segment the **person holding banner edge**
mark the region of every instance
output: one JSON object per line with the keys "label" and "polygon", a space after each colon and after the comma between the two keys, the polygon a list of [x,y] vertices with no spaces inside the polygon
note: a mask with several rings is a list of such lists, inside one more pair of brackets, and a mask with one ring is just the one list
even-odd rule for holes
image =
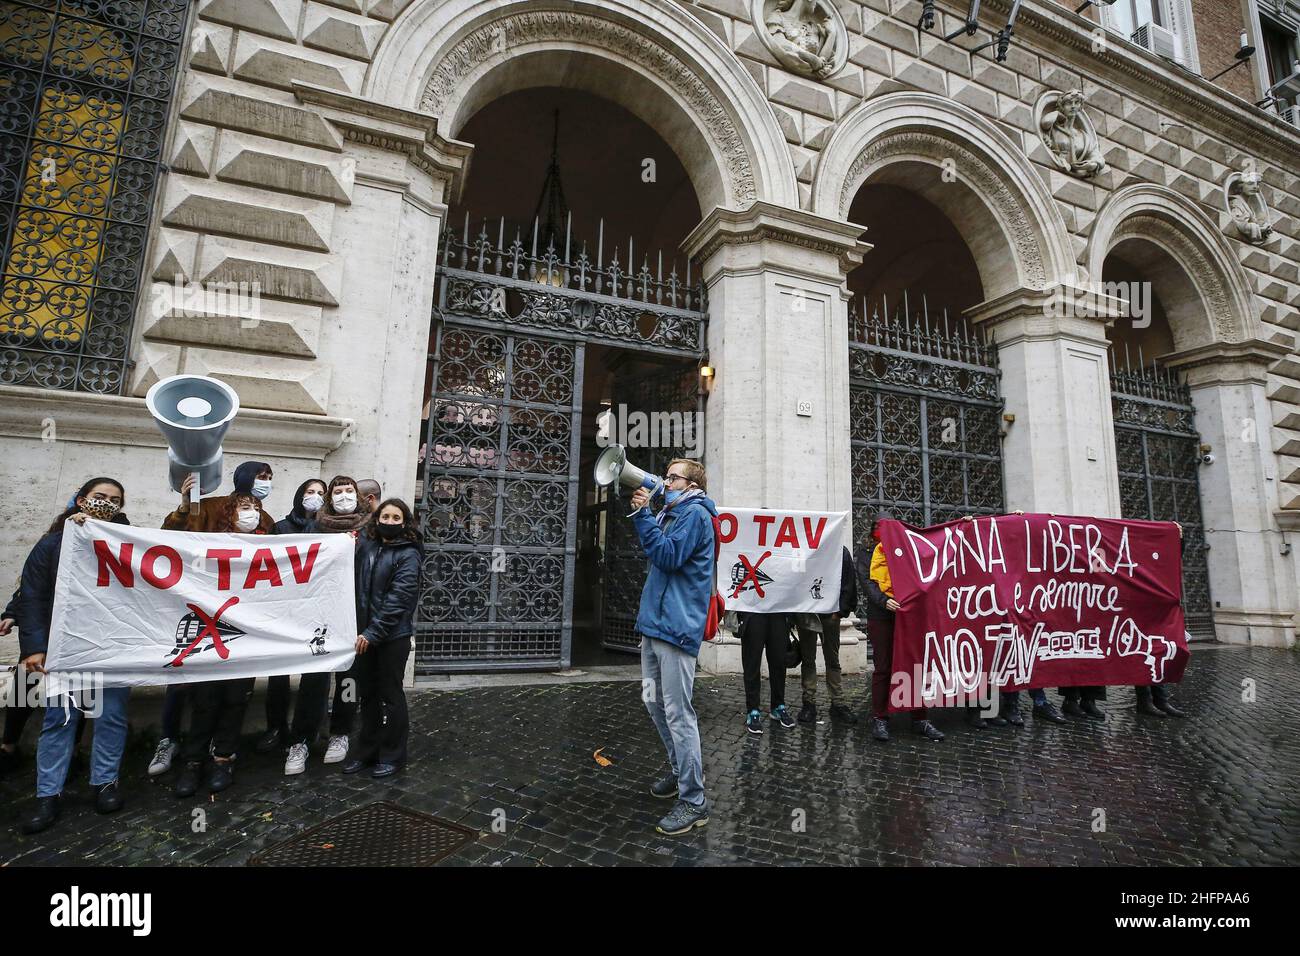
{"label": "person holding banner edge", "polygon": [[[267,729],[254,745],[255,753],[269,753],[290,744],[289,714],[291,695],[291,675],[276,675],[268,678],[265,705]],[[275,522],[271,533],[278,535],[289,534],[306,534],[315,532],[315,516],[323,505],[326,488],[325,482],[318,478],[303,481],[295,492],[291,511],[283,518]]]}
{"label": "person holding banner edge", "polygon": [[698,721],[692,700],[696,663],[715,589],[715,555],[717,508],[706,493],[706,470],[700,462],[673,458],[664,474],[665,506],[657,517],[649,511],[650,493],[642,487],[632,495],[632,519],[649,563],[636,623],[636,631],[641,634],[642,698],[667,752],[672,773],[651,784],[651,795],[662,799],[678,798],[674,808],[656,824],[656,832],[676,836],[709,823],[709,806],[705,795]]}
{"label": "person holding banner edge", "polygon": [[[797,718],[800,723],[811,724],[816,722],[816,653],[819,633],[826,670],[826,681],[830,702],[830,716],[832,720],[852,724],[858,721],[850,708],[842,702],[842,684],[839,652],[840,644],[840,619],[855,610],[859,601],[853,554],[844,546],[842,554],[840,598],[836,613],[819,615],[801,614],[794,616],[798,630],[801,659],[802,706]],[[814,631],[808,625],[814,622],[819,623],[820,631]]]}
{"label": "person holding banner edge", "polygon": [[[56,584],[65,522],[70,521],[79,524],[92,520],[127,522],[122,510],[125,500],[124,486],[113,478],[99,477],[85,483],[74,498],[72,506],[59,516],[32,550],[23,568],[20,590],[20,666],[26,670],[45,674],[45,660],[49,645]],[[84,717],[79,704],[69,695],[62,707],[52,700],[45,710],[37,754],[37,803],[34,814],[22,826],[23,833],[34,834],[48,829],[58,819],[61,794],[69,771],[78,730]],[[130,688],[108,688],[100,690],[101,702],[92,743],[91,783],[97,812],[105,814],[119,811],[124,804],[118,789],[118,777],[127,735],[127,706]]]}
{"label": "person holding banner edge", "polygon": [[[875,542],[870,565],[870,575],[866,583],[868,630],[872,651],[873,670],[871,680],[872,711],[871,734],[876,741],[887,742],[890,738],[888,728],[889,712],[888,708],[892,669],[895,614],[901,607],[893,595],[893,588],[880,537],[880,522],[895,519],[890,512],[882,511],[875,516],[868,535]],[[910,709],[913,731],[933,741],[942,741],[945,736],[929,719],[925,707]]]}
{"label": "person holding banner edge", "polygon": [[[350,775],[370,766],[373,779],[395,774],[406,763],[409,720],[403,682],[414,629],[413,620],[419,597],[421,578],[421,551],[418,524],[407,504],[394,497],[381,503],[359,535],[355,565],[355,594],[358,631],[354,669],[360,689],[361,730],[341,771]],[[302,749],[301,758],[306,761],[305,745],[295,744]]]}
{"label": "person holding banner edge", "polygon": [[[180,752],[185,764],[177,778],[174,793],[179,798],[190,798],[198,791],[202,777],[210,793],[222,792],[234,783],[234,768],[244,716],[255,684],[255,677],[203,681],[189,685],[189,698],[192,704],[190,727]],[[203,515],[205,533],[267,534],[274,523],[261,507],[261,499],[254,494],[253,482],[262,470],[255,471],[248,466],[263,463],[243,463],[235,472],[235,490],[224,498],[224,504]],[[205,772],[205,762],[210,749],[212,759]],[[265,473],[269,473],[269,466],[263,466]],[[166,519],[171,522],[177,512]]]}

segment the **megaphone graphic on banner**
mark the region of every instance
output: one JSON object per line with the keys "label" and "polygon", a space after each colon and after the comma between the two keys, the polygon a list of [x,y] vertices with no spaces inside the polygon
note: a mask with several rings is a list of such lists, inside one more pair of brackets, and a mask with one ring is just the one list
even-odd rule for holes
{"label": "megaphone graphic on banner", "polygon": [[190,493],[191,509],[196,502],[198,494],[216,491],[221,485],[223,457],[222,440],[239,409],[238,395],[230,386],[214,378],[195,375],[176,375],[162,379],[151,387],[146,396],[146,405],[168,443],[169,480],[172,490],[178,492],[188,475],[196,475],[195,484]]}
{"label": "megaphone graphic on banner", "polygon": [[664,491],[664,483],[660,477],[651,475],[640,468],[627,461],[626,450],[622,445],[615,444],[609,446],[599,456],[594,467],[594,480],[597,486],[604,488],[612,486],[625,488],[631,490],[643,488],[651,492],[651,496],[655,497]]}

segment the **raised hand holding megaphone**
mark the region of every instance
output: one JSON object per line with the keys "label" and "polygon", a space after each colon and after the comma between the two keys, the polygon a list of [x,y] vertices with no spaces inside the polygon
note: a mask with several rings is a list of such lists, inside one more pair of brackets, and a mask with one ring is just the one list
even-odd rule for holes
{"label": "raised hand holding megaphone", "polygon": [[[597,459],[594,470],[594,479],[597,486],[633,489],[643,488],[649,491],[651,499],[662,494],[664,490],[664,481],[658,476],[653,476],[627,461],[625,448],[621,445],[615,444],[606,448]],[[629,516],[642,509],[637,508]]]}
{"label": "raised hand holding megaphone", "polygon": [[223,458],[222,439],[239,410],[239,397],[230,386],[214,378],[195,375],[174,375],[161,380],[151,387],[146,396],[146,405],[168,443],[169,481],[172,490],[179,493],[188,477],[194,476],[189,492],[191,514],[198,509],[198,493],[211,493],[221,486]]}

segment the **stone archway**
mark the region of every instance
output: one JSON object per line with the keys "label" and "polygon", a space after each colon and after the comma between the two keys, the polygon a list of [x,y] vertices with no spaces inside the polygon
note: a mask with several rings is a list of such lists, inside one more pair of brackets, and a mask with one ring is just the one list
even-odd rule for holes
{"label": "stone archway", "polygon": [[691,175],[703,207],[745,208],[762,199],[786,206],[797,206],[798,191],[783,135],[754,80],[715,35],[669,0],[615,0],[603,3],[544,0],[485,1],[466,4],[415,3],[398,20],[373,61],[366,86],[367,95],[437,115],[442,133],[453,136],[482,103],[510,91],[538,85],[562,86],[594,92],[626,108],[653,127],[676,152]]}
{"label": "stone archway", "polygon": [[[1167,322],[1173,349],[1145,356],[1146,368],[1130,369],[1122,353],[1112,382],[1118,462],[1125,516],[1192,522],[1184,555],[1184,588],[1190,628],[1198,615],[1207,622],[1211,615],[1217,639],[1240,643],[1286,644],[1294,638],[1290,590],[1273,513],[1286,486],[1285,459],[1274,453],[1286,436],[1275,432],[1273,421],[1284,421],[1293,407],[1269,394],[1269,372],[1286,348],[1266,341],[1250,285],[1229,241],[1195,203],[1166,187],[1136,183],[1117,190],[1099,212],[1081,262],[1094,283],[1119,260],[1134,280],[1144,282]],[[1199,501],[1187,493],[1200,486]]]}
{"label": "stone archway", "polygon": [[1150,245],[1154,254],[1149,256],[1149,279],[1166,308],[1176,350],[1181,351],[1221,344],[1237,344],[1260,337],[1260,326],[1249,284],[1228,242],[1197,205],[1171,189],[1151,184],[1133,184],[1116,191],[1099,211],[1083,259],[1087,278],[1100,282],[1106,257],[1116,248],[1127,243]]}
{"label": "stone archway", "polygon": [[[991,123],[973,110],[934,94],[900,91],[863,104],[842,120],[823,153],[812,189],[812,211],[828,217],[844,219],[860,187],[869,182],[905,186],[942,210],[965,237],[976,260],[985,294],[991,298],[1024,289],[1040,291],[1074,279],[1075,269],[1066,228],[1054,200],[1021,150]],[[934,175],[916,176],[917,165],[930,168]]]}

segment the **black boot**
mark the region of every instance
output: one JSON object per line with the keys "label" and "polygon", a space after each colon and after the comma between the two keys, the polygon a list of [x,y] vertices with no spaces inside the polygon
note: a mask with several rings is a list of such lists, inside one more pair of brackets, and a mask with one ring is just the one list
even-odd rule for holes
{"label": "black boot", "polygon": [[1081,712],[1089,719],[1097,721],[1104,721],[1106,718],[1105,712],[1100,708],[1095,700],[1088,699],[1083,701],[1080,707]]}
{"label": "black boot", "polygon": [[1060,710],[1062,714],[1071,717],[1084,717],[1085,715],[1078,698],[1068,697],[1064,699]]}
{"label": "black boot", "polygon": [[798,714],[797,719],[799,723],[808,724],[815,724],[817,719],[817,709],[813,702],[805,700]]}
{"label": "black boot", "polygon": [[37,798],[35,813],[21,825],[23,834],[36,834],[48,829],[55,823],[59,814],[59,796]]}
{"label": "black boot", "polygon": [[1151,685],[1151,693],[1152,703],[1167,716],[1177,718],[1183,718],[1187,716],[1185,712],[1173,704],[1169,699],[1167,688],[1157,685]]}
{"label": "black boot", "polygon": [[1055,723],[1062,724],[1067,722],[1060,709],[1045,699],[1040,703],[1035,703],[1033,707],[1033,713],[1036,719],[1040,719]]}
{"label": "black boot", "polygon": [[974,729],[981,730],[986,729],[988,725],[984,718],[981,717],[979,709],[968,707],[965,712],[965,720],[966,724]]}
{"label": "black boot", "polygon": [[928,720],[914,722],[913,727],[914,733],[923,736],[932,741],[942,741],[945,735],[940,731]]}
{"label": "black boot", "polygon": [[1013,704],[1004,703],[1001,710],[1000,715],[1007,724],[1014,727],[1023,727],[1025,722],[1020,712],[1020,708],[1018,700]]}
{"label": "black boot", "polygon": [[174,790],[175,794],[178,798],[186,798],[194,796],[197,792],[202,778],[203,764],[198,761],[187,761],[177,777]]}
{"label": "black boot", "polygon": [[890,738],[888,727],[888,723],[885,719],[877,718],[873,718],[871,722],[871,735],[874,740],[881,742],[888,742]]}
{"label": "black boot", "polygon": [[833,721],[852,725],[857,723],[857,717],[848,706],[840,703],[832,703],[830,709],[830,716]]}
{"label": "black boot", "polygon": [[110,783],[94,786],[96,811],[101,814],[110,814],[121,810],[124,805],[124,801],[119,792],[118,781],[114,780]]}
{"label": "black boot", "polygon": [[1136,710],[1139,715],[1164,718],[1165,712],[1153,705],[1151,689],[1145,686],[1139,686],[1135,688],[1136,698]]}
{"label": "black boot", "polygon": [[214,760],[208,771],[207,786],[210,793],[217,793],[223,791],[231,786],[234,781],[234,759]]}
{"label": "black boot", "polygon": [[254,744],[255,752],[261,754],[270,753],[278,749],[283,749],[285,736],[280,728],[268,729]]}

